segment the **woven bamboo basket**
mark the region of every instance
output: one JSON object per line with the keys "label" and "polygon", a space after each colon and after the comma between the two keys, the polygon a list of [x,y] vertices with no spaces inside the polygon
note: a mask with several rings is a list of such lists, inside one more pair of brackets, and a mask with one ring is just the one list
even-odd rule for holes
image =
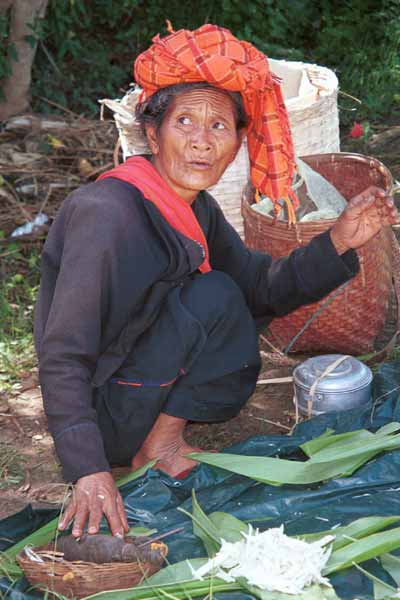
{"label": "woven bamboo basket", "polygon": [[146,578],[160,570],[162,563],[136,562],[118,562],[99,564],[80,561],[68,561],[53,558],[51,554],[55,549],[53,543],[34,550],[41,557],[44,562],[37,562],[30,559],[23,551],[17,556],[17,560],[26,577],[30,584],[50,593],[62,594],[71,599],[80,599],[98,592],[130,588],[138,585]]}
{"label": "woven bamboo basket", "polygon": [[[269,59],[271,71],[277,74],[282,80],[282,88],[289,119],[296,155],[314,154],[339,151],[339,124],[337,103],[338,81],[333,71],[321,66],[304,63]],[[221,206],[225,216],[243,238],[244,233],[241,209],[241,198],[248,181],[250,173],[247,143],[245,139],[234,161],[227,169],[217,184],[208,190]],[[135,109],[141,90],[137,88],[127,93],[121,100],[102,99],[99,102],[114,112],[114,117],[119,134],[119,139],[124,161],[128,156],[150,153],[149,149],[140,127],[135,120]]]}
{"label": "woven bamboo basket", "polygon": [[[360,263],[360,271],[342,291],[326,306],[325,300],[299,308],[285,317],[274,319],[269,329],[275,344],[282,349],[286,348],[318,310],[322,309],[320,313],[299,337],[290,350],[297,352],[335,352],[353,354],[367,353],[374,350],[374,342],[385,323],[392,292],[393,258],[393,246],[396,242],[391,228],[387,227],[357,251]],[[252,199],[250,189],[243,196],[242,208],[245,226],[245,243],[251,248],[267,252],[275,258],[288,255],[294,249],[309,242],[314,236],[332,227],[334,219],[315,222],[297,223],[297,232],[280,221],[274,223],[272,219],[253,210],[250,205]],[[387,168],[376,159],[355,154],[343,153],[334,153],[302,157],[308,164],[332,183],[347,200],[366,189],[370,185],[377,185],[388,191],[392,188],[392,178]]]}

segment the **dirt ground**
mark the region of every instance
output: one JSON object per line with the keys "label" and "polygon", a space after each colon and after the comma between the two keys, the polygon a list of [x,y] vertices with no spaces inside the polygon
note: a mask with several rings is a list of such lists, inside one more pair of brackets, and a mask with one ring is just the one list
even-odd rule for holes
{"label": "dirt ground", "polygon": [[[12,514],[21,509],[29,502],[42,506],[52,506],[59,505],[68,487],[62,481],[60,467],[54,453],[52,440],[47,431],[37,379],[37,371],[25,374],[10,394],[0,394],[0,519]],[[267,385],[258,385],[256,391],[239,416],[226,423],[212,424],[191,424],[188,429],[187,441],[206,449],[220,449],[251,436],[275,433],[288,434],[295,422],[291,383],[274,383]],[[354,140],[345,134],[342,141],[342,149],[375,156],[391,168],[393,176],[400,182],[400,113],[396,113],[386,124],[374,129],[374,134],[368,141]],[[270,353],[272,349],[264,347],[268,354],[264,357],[262,379],[289,376],[300,358],[284,361]]]}
{"label": "dirt ground", "polygon": [[[4,461],[8,463],[8,473],[3,473],[3,481],[11,484],[0,489],[0,519],[20,510],[29,502],[37,506],[50,506],[59,505],[63,500],[67,487],[63,482],[60,467],[55,454],[52,439],[47,430],[40,391],[37,380],[37,373],[33,373],[19,384],[20,388],[16,388],[10,397],[0,399],[0,448]],[[188,442],[206,449],[221,449],[239,441],[255,435],[263,435],[271,433],[288,433],[293,426],[295,414],[292,399],[292,388],[290,383],[279,383],[268,385],[258,385],[255,393],[238,416],[227,423],[209,424],[189,424],[187,434]],[[268,379],[288,376],[297,361],[288,360],[291,364],[287,366],[272,366],[270,360],[265,360],[261,379]],[[118,469],[115,475],[120,477],[122,470]]]}

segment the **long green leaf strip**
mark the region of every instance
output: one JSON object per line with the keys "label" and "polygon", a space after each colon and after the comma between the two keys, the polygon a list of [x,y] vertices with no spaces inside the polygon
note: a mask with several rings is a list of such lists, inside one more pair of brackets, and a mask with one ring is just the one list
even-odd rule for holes
{"label": "long green leaf strip", "polygon": [[[237,583],[227,583],[216,578],[206,578],[202,581],[193,578],[192,571],[186,560],[172,565],[168,566],[149,578],[142,585],[126,590],[116,590],[108,592],[102,592],[89,596],[86,600],[135,600],[157,600],[168,597],[166,594],[173,598],[182,598],[187,599],[206,596],[207,594],[227,591],[225,592],[240,590],[241,586]],[[200,568],[208,559],[191,559],[192,568]]]}
{"label": "long green leaf strip", "polygon": [[309,458],[306,462],[276,458],[253,456],[245,456],[232,454],[200,453],[192,453],[188,456],[194,460],[225,469],[267,484],[278,486],[287,484],[294,485],[312,484],[338,477],[349,476],[361,466],[381,452],[393,450],[400,448],[400,434],[393,433],[400,428],[399,423],[392,423],[374,433],[364,430],[335,435],[329,431],[300,447]]}

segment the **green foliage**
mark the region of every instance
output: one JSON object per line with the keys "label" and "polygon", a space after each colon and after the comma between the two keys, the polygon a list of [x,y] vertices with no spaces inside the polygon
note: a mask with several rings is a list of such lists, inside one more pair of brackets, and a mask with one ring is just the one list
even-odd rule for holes
{"label": "green foliage", "polygon": [[0,489],[8,488],[6,487],[20,483],[24,477],[23,460],[16,450],[10,447],[8,444],[0,442]]}
{"label": "green foliage", "polygon": [[[120,97],[133,79],[132,68],[135,57],[150,44],[154,34],[167,35],[166,19],[170,20],[175,30],[182,28],[196,28],[207,22],[215,23],[228,28],[240,38],[251,42],[271,57],[314,62],[333,68],[338,73],[342,91],[361,99],[361,108],[345,97],[340,100],[341,107],[357,109],[357,114],[344,110],[341,115],[342,121],[367,118],[373,119],[387,113],[399,99],[400,69],[400,14],[398,0],[254,0],[250,3],[239,0],[199,0],[195,3],[178,0],[91,0],[52,0],[48,6],[46,18],[33,24],[29,42],[39,41],[33,73],[33,108],[37,111],[50,111],[49,104],[43,98],[89,117],[97,114],[99,97]],[[0,79],[9,72],[13,49],[0,43]],[[5,41],[8,34],[7,18],[0,16],[0,42]]]}
{"label": "green foliage", "polygon": [[0,386],[3,390],[19,380],[20,372],[30,369],[36,362],[33,344],[33,311],[40,278],[40,244],[28,250],[22,250],[16,241],[0,248],[2,268],[0,284]]}
{"label": "green foliage", "polygon": [[394,422],[388,427],[383,427],[373,434],[364,430],[360,430],[343,434],[325,434],[300,447],[310,458],[306,461],[290,460],[286,459],[254,456],[245,456],[232,454],[199,452],[189,453],[189,458],[251,478],[259,482],[277,486],[282,485],[305,485],[351,475],[359,468],[371,459],[383,451],[388,451],[400,447],[400,434],[396,433],[399,429],[400,424]]}
{"label": "green foliage", "polygon": [[34,108],[38,111],[50,108],[40,98],[44,97],[80,113],[92,115],[97,112],[97,99],[107,96],[114,97],[120,96],[132,80],[132,65],[137,54],[148,46],[156,33],[167,34],[165,19],[170,19],[175,29],[197,27],[207,22],[213,22],[230,29],[240,38],[250,41],[271,57],[320,63],[337,70],[343,90],[361,99],[363,103],[361,115],[379,116],[392,106],[399,81],[399,57],[400,19],[396,0],[354,0],[347,2],[324,0],[258,0],[244,3],[240,0],[198,0],[195,12],[191,2],[183,3],[179,0],[126,0],[116,3],[111,0],[95,0],[90,3],[79,0],[54,0],[49,5],[46,20],[34,31],[41,41],[34,70],[33,94],[36,99]]}
{"label": "green foliage", "polygon": [[321,0],[321,29],[317,36],[313,54],[315,59],[334,68],[337,72],[342,89],[360,99],[363,104],[357,116],[358,120],[366,116],[373,118],[388,112],[395,101],[395,95],[400,85],[400,14],[398,0],[353,0],[345,2],[338,0]]}

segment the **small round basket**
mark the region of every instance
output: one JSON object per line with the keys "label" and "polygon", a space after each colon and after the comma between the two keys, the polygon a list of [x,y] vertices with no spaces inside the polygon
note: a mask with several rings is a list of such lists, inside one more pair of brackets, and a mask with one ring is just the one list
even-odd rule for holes
{"label": "small round basket", "polygon": [[40,557],[43,562],[34,561],[23,550],[16,559],[30,584],[49,593],[60,594],[72,599],[80,599],[98,592],[130,588],[138,585],[144,580],[161,569],[162,563],[136,562],[117,562],[100,564],[80,561],[66,561],[55,552],[55,547],[53,543],[34,550],[35,555]]}
{"label": "small round basket", "polygon": [[[398,244],[390,227],[386,227],[376,236],[357,250],[360,264],[360,271],[343,290],[327,305],[322,306],[325,300],[302,307],[283,317],[274,319],[269,328],[274,344],[286,350],[298,333],[302,332],[291,347],[292,352],[335,352],[355,355],[375,351],[374,342],[384,326],[393,297],[393,277],[397,268]],[[298,223],[296,228],[289,228],[286,222],[278,221],[252,210],[253,194],[249,188],[241,201],[245,227],[245,242],[250,248],[267,252],[274,258],[286,256],[294,249],[309,242],[313,237],[332,227],[336,219],[312,222]],[[333,184],[347,201],[373,184],[390,192],[393,182],[389,170],[376,159],[352,153],[331,153],[302,157],[304,161]]]}

